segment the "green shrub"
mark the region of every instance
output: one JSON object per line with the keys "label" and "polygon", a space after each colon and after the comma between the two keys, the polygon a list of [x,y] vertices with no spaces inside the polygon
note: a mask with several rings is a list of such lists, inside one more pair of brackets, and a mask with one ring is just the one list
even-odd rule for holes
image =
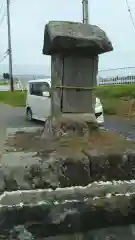
{"label": "green shrub", "polygon": [[113,99],[101,99],[102,105],[103,105],[104,113],[104,114],[109,115],[115,115],[117,112],[118,100],[115,98],[111,98]]}
{"label": "green shrub", "polygon": [[131,96],[131,95],[135,97],[135,85],[114,85],[110,86],[100,86],[96,88],[96,92],[97,96],[98,96],[102,99],[107,98],[119,98],[124,97]]}
{"label": "green shrub", "polygon": [[116,114],[120,100],[121,98],[126,97],[130,97],[135,98],[135,85],[114,85],[112,86],[100,86],[96,88],[96,95],[100,98],[103,105],[105,115],[106,114]]}

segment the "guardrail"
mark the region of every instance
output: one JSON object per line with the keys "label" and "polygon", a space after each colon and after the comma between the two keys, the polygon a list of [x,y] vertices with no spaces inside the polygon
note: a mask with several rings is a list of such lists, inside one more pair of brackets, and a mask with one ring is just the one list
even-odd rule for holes
{"label": "guardrail", "polygon": [[116,85],[131,84],[135,84],[135,67],[124,67],[126,68],[121,68],[113,69],[103,70],[99,71],[97,79],[97,85]]}
{"label": "guardrail", "polygon": [[[15,82],[14,85],[14,90],[17,91],[21,91],[26,90],[26,86],[24,86],[20,80],[19,80]],[[6,83],[8,84],[1,84],[0,87],[0,91],[10,91],[10,84]]]}

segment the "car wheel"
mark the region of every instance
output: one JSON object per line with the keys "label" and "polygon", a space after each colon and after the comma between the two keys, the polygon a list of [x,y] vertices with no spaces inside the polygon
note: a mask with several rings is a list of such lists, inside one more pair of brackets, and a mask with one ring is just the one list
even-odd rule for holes
{"label": "car wheel", "polygon": [[30,108],[27,108],[26,115],[26,117],[28,121],[32,121],[32,112]]}

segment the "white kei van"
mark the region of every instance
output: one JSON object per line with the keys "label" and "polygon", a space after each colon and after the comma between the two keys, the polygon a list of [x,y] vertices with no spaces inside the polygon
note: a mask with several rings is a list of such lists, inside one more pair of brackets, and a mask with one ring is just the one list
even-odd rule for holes
{"label": "white kei van", "polygon": [[[51,86],[51,80],[49,79],[39,79],[37,80],[30,80],[28,83],[27,95],[26,102],[26,114],[27,120],[31,121],[31,120],[35,119],[36,120],[45,121],[45,120],[49,115],[50,117],[51,101],[50,94],[49,90]],[[103,108],[99,98],[96,98],[95,113],[99,125],[104,125],[104,121]]]}

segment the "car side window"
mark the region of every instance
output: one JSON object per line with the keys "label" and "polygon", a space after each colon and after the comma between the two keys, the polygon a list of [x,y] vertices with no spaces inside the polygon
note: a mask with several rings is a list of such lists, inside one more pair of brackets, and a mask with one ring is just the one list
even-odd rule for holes
{"label": "car side window", "polygon": [[41,85],[42,87],[41,83],[31,83],[30,86],[30,93],[31,95],[42,96],[42,92]]}
{"label": "car side window", "polygon": [[43,96],[43,92],[49,92],[50,87],[48,83],[46,82],[42,82],[40,83],[36,82],[34,83],[30,83],[30,94],[33,95],[39,96]]}

